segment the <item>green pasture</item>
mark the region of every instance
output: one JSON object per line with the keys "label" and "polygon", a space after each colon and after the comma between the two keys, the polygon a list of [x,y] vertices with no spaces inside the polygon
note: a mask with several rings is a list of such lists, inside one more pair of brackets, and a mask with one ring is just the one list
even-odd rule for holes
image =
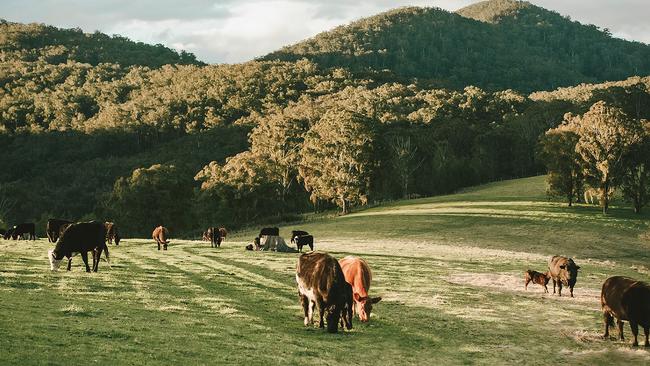
{"label": "green pasture", "polygon": [[[72,271],[50,272],[46,252],[51,245],[44,239],[33,242],[0,240],[0,365],[65,365],[81,363],[103,365],[206,365],[243,364],[250,365],[361,364],[401,365],[478,364],[592,364],[650,363],[650,350],[630,347],[630,341],[603,340],[598,288],[606,277],[619,274],[650,281],[650,238],[646,238],[650,215],[634,215],[629,208],[615,205],[607,217],[596,206],[579,205],[572,208],[545,197],[543,176],[490,184],[447,196],[400,201],[338,217],[321,218],[280,228],[287,241],[290,229],[305,229],[316,237],[316,249],[328,252],[338,258],[351,254],[365,258],[373,269],[372,296],[383,296],[368,324],[355,321],[353,330],[331,335],[317,328],[303,326],[294,274],[298,254],[244,251],[244,247],[255,235],[254,229],[231,234],[218,250],[203,242],[172,239],[169,251],[158,251],[151,239],[128,239],[110,249],[112,268],[102,261],[99,273],[85,274],[80,256],[74,258]],[[571,255],[581,267],[574,298],[544,294],[542,288],[533,284],[524,292],[523,273],[528,268],[545,271],[547,259],[553,254]],[[626,336],[632,336],[626,324]]]}

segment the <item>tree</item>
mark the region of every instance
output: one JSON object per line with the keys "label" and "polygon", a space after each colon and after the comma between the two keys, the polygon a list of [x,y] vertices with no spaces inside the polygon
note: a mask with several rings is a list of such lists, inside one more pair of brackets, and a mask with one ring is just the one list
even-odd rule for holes
{"label": "tree", "polygon": [[418,169],[422,164],[425,158],[419,158],[417,153],[418,149],[411,141],[410,137],[395,136],[389,143],[393,154],[392,163],[396,174],[399,178],[400,185],[402,189],[402,198],[408,198],[408,190],[410,178],[414,171]]}
{"label": "tree", "polygon": [[619,184],[623,176],[625,166],[623,157],[630,151],[630,147],[641,141],[641,126],[628,116],[620,109],[601,101],[596,103],[582,116],[566,115],[574,126],[579,138],[576,147],[576,151],[582,158],[584,165],[584,173],[591,185],[598,188],[600,192],[600,201],[605,215],[609,206],[609,197],[608,192]]}
{"label": "tree", "polygon": [[580,156],[576,151],[576,147],[579,137],[568,124],[563,124],[556,128],[548,130],[540,140],[540,145],[539,156],[546,166],[548,174],[547,179],[548,188],[547,193],[550,195],[566,197],[569,207],[579,197],[583,184],[583,180],[582,169],[580,163]]}
{"label": "tree", "polygon": [[375,138],[375,134],[368,120],[347,110],[328,110],[307,134],[300,154],[301,158],[299,172],[307,190],[311,193],[311,199],[314,204],[318,200],[327,200],[336,203],[343,215],[349,213],[351,205],[367,203],[369,191],[370,179],[373,167],[372,154],[372,144]]}
{"label": "tree", "polygon": [[621,181],[622,194],[625,199],[633,204],[635,213],[640,213],[642,208],[650,201],[650,122],[645,121],[642,141],[632,146],[624,159],[625,165],[624,170],[624,174]]}

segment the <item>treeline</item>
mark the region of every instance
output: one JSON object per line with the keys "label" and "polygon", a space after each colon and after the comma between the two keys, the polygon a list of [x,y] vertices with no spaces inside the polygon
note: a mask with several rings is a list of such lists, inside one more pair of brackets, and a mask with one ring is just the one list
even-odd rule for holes
{"label": "treeline", "polygon": [[37,23],[28,24],[14,23],[0,19],[0,58],[1,62],[14,61],[24,61],[29,62],[40,61],[51,64],[67,63],[71,61],[93,65],[98,65],[102,63],[112,63],[124,66],[140,65],[155,68],[168,64],[192,64],[199,65],[204,64],[196,60],[195,55],[183,51],[179,53],[160,44],[151,45],[140,42],[134,42],[125,37],[117,35],[110,36],[99,32],[85,33],[80,29],[64,29]]}
{"label": "treeline", "polygon": [[262,59],[293,61],[306,58],[324,67],[345,67],[358,77],[370,77],[380,80],[400,80],[407,83],[414,81],[427,86],[461,89],[468,85],[475,85],[487,90],[512,89],[526,93],[538,90],[551,90],[561,86],[569,86],[584,82],[601,82],[607,80],[620,80],[630,76],[650,74],[650,45],[613,38],[607,29],[601,30],[592,25],[584,25],[557,14],[526,2],[506,0],[481,3],[459,10],[457,14],[434,8],[400,8],[342,26],[267,55]]}

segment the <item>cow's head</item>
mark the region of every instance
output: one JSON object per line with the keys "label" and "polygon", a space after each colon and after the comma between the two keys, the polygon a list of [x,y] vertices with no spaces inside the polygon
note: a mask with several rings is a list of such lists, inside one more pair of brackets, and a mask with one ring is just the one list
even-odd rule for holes
{"label": "cow's head", "polygon": [[51,270],[53,271],[57,271],[60,266],[61,263],[63,258],[59,259],[57,259],[54,250],[49,250],[48,253],[48,258],[51,266]]}
{"label": "cow's head", "polygon": [[577,266],[573,260],[569,259],[567,263],[559,266],[560,270],[560,279],[563,284],[573,288],[577,281],[578,271],[580,268],[580,266]]}
{"label": "cow's head", "polygon": [[360,297],[356,292],[354,295],[354,301],[356,305],[359,318],[362,322],[366,322],[369,320],[373,305],[379,302],[383,298],[379,297],[372,298],[365,296],[367,297]]}

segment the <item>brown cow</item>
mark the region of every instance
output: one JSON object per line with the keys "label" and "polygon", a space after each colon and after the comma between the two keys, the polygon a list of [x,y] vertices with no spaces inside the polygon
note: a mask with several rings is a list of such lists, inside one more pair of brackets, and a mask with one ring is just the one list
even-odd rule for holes
{"label": "brown cow", "polygon": [[163,245],[163,249],[166,250],[169,242],[167,239],[169,237],[169,233],[168,229],[162,226],[157,226],[154,230],[152,234],[152,238],[156,241],[159,251],[161,248],[161,244]]}
{"label": "brown cow", "polygon": [[525,272],[524,280],[525,278],[525,290],[527,290],[527,287],[530,282],[540,285],[544,287],[544,292],[547,293],[549,292],[547,286],[548,282],[550,281],[551,277],[549,272],[541,273],[530,269]]}
{"label": "brown cow", "polygon": [[206,234],[206,238],[211,242],[211,247],[220,247],[221,242],[224,240],[227,235],[227,231],[224,227],[219,228],[215,227],[209,227],[205,233]]}
{"label": "brown cow", "polygon": [[371,298],[368,295],[368,291],[370,287],[372,276],[369,266],[364,260],[353,256],[348,256],[338,261],[339,262],[346,280],[352,287],[354,301],[357,314],[362,322],[366,322],[369,320],[372,309],[372,305],[378,302],[383,298],[379,297]]}
{"label": "brown cow", "polygon": [[550,276],[553,281],[554,293],[556,292],[556,285],[558,285],[558,295],[561,296],[562,285],[569,286],[571,297],[573,297],[573,291],[577,278],[579,268],[572,259],[562,256],[553,256],[549,261],[548,267]]}
{"label": "brown cow", "polygon": [[116,225],[112,222],[105,222],[105,225],[107,232],[106,238],[109,244],[113,244],[113,240],[115,241],[115,245],[118,246],[121,239]]}
{"label": "brown cow", "polygon": [[300,255],[296,270],[296,276],[301,304],[304,312],[304,321],[305,327],[312,322],[314,307],[318,304],[319,314],[319,327],[324,328],[323,316],[327,310],[327,332],[334,333],[338,331],[339,319],[343,320],[344,326],[348,329],[352,329],[352,287],[346,281],[342,270],[337,260],[328,254],[320,252],[311,252]]}
{"label": "brown cow", "polygon": [[650,327],[650,286],[646,283],[627,277],[619,276],[615,276],[607,279],[602,286],[601,295],[601,304],[604,317],[605,327],[605,331],[604,338],[609,339],[609,326],[613,324],[613,318],[617,319],[620,340],[624,340],[623,331],[623,321],[628,320],[634,337],[633,346],[638,346],[638,329],[639,325],[644,328],[645,340],[645,346],[650,347],[649,339]]}

